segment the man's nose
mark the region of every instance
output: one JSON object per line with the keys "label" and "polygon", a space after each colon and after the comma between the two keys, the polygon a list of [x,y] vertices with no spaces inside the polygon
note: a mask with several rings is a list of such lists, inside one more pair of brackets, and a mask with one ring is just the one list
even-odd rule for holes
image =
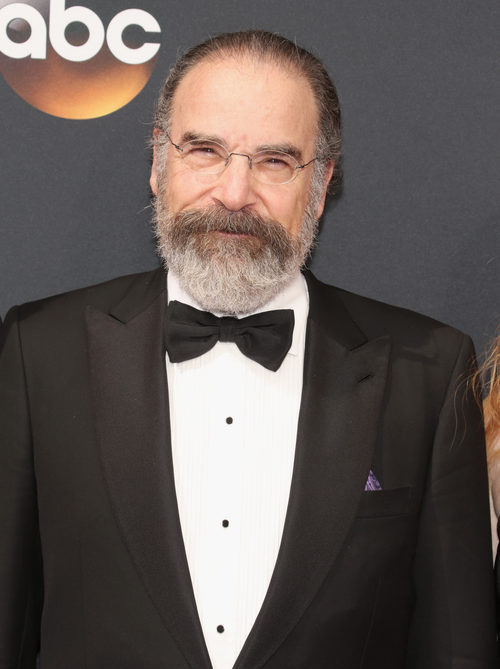
{"label": "man's nose", "polygon": [[214,197],[227,209],[231,211],[239,211],[245,207],[255,202],[255,191],[254,193],[255,181],[251,173],[250,166],[249,157],[245,155],[235,153],[230,156],[228,165],[218,178],[216,187],[214,193]]}

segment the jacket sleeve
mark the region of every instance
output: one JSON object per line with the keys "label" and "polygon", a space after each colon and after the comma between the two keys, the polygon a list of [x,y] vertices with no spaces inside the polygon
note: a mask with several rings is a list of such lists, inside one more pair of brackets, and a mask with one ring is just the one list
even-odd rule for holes
{"label": "jacket sleeve", "polygon": [[35,481],[29,411],[22,351],[20,342],[17,309],[12,309],[7,316],[0,335],[0,593],[0,669],[17,669],[34,668],[39,647],[40,614],[42,597],[41,558]]}
{"label": "jacket sleeve", "polygon": [[495,611],[487,476],[481,411],[472,393],[470,379],[475,367],[473,347],[469,337],[463,336],[441,409],[432,451],[420,519],[414,573],[416,603],[412,621],[407,657],[407,669],[492,669],[498,666],[495,647]]}

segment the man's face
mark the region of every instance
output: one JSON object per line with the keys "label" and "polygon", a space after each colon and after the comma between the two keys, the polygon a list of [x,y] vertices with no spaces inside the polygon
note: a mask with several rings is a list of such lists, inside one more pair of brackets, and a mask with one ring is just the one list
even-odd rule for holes
{"label": "man's face", "polygon": [[[169,144],[165,163],[158,165],[159,155],[165,155],[164,150],[155,153],[150,184],[155,195],[155,221],[159,251],[170,271],[176,274],[182,286],[197,304],[210,311],[232,314],[244,314],[262,308],[296,276],[309,252],[323,207],[327,182],[332,172],[327,173],[323,184],[312,178],[314,164],[300,171],[293,182],[280,185],[262,184],[253,177],[247,157],[234,155],[223,173],[217,175],[201,174],[189,168],[177,149]],[[172,141],[180,145],[195,138],[218,142],[231,152],[250,154],[267,149],[284,150],[295,156],[300,165],[313,159],[316,137],[317,115],[315,102],[306,80],[266,63],[255,63],[247,59],[225,59],[198,64],[181,82],[174,97],[170,132]]]}
{"label": "man's face", "polygon": [[[225,58],[218,61],[201,62],[183,78],[174,96],[170,135],[174,143],[181,144],[193,136],[213,139],[224,145],[229,151],[251,154],[268,147],[290,147],[301,164],[314,158],[318,114],[312,92],[305,78],[271,64]],[[188,167],[177,150],[170,146],[163,176],[166,181],[162,194],[170,211],[174,215],[187,210],[202,210],[215,206],[222,207],[229,212],[251,212],[278,222],[295,238],[301,226],[305,210],[308,203],[311,179],[314,163],[299,172],[295,180],[283,185],[262,184],[252,177],[246,157],[234,156],[224,172],[216,177],[203,176]],[[158,164],[154,160],[151,177],[151,185],[154,195],[158,193]],[[318,219],[323,210],[326,188],[326,182],[314,213]]]}

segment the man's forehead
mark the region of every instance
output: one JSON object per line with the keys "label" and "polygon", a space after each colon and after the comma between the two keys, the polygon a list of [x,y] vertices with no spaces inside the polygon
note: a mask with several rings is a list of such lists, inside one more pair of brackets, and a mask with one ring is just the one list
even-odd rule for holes
{"label": "man's forehead", "polygon": [[[201,61],[188,72],[181,81],[174,95],[171,121],[178,131],[189,131],[216,130],[208,126],[218,120],[225,124],[228,132],[244,125],[249,132],[258,129],[263,133],[294,133],[304,138],[312,133],[315,137],[317,128],[317,106],[311,87],[305,76],[292,67],[276,63],[266,59],[258,59],[247,56],[239,58],[224,55]],[[197,127],[190,127],[194,122]]]}

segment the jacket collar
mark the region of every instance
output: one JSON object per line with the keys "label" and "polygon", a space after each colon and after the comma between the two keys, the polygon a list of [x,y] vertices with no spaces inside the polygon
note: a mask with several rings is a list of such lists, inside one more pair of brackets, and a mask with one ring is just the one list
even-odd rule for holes
{"label": "jacket collar", "polygon": [[89,306],[86,313],[91,387],[96,433],[104,475],[114,515],[125,544],[144,587],[170,635],[175,640],[189,667],[193,669],[207,669],[211,666],[198,617],[186,559],[176,500],[170,441],[169,414],[163,339],[163,320],[166,301],[165,273],[160,269],[149,274],[138,275],[122,300],[106,314]]}
{"label": "jacket collar", "polygon": [[370,342],[352,318],[340,298],[337,290],[320,282],[307,272],[310,301],[302,397],[298,428],[294,469],[289,502],[280,551],[264,603],[233,669],[260,669],[277,650],[298,623],[319,590],[342,550],[365,487],[373,456],[386,380],[391,341],[386,337]]}

